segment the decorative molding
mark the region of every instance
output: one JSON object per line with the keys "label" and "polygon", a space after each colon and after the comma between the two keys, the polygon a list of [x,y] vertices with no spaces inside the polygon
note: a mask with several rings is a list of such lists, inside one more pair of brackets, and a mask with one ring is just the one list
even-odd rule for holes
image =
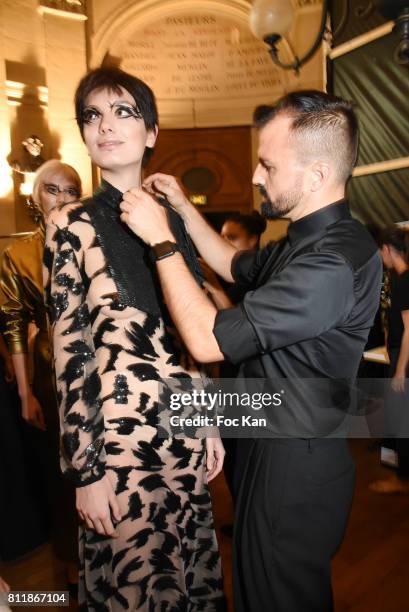
{"label": "decorative molding", "polygon": [[359,166],[354,169],[352,175],[354,177],[364,176],[374,174],[396,170],[402,169],[409,168],[409,157],[403,157],[386,161],[378,162],[371,164]]}
{"label": "decorative molding", "polygon": [[40,0],[38,8],[39,15],[49,14],[73,20],[83,21],[87,20],[87,16],[85,12],[85,4],[83,0]]}
{"label": "decorative molding", "polygon": [[394,26],[394,21],[389,21],[384,24],[372,30],[354,38],[332,49],[329,54],[329,58],[333,60],[356,49],[391,33]]}

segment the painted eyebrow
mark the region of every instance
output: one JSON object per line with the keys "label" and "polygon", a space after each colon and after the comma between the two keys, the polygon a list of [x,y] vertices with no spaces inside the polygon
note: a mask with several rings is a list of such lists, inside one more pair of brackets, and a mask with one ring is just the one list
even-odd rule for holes
{"label": "painted eyebrow", "polygon": [[[130,108],[137,109],[136,104],[125,100],[116,100],[116,101],[108,103],[111,110],[114,106],[119,105],[126,105],[130,107]],[[84,107],[84,110],[90,110],[88,109],[96,110],[100,112],[102,111],[102,108],[95,104],[89,104]]]}
{"label": "painted eyebrow", "polygon": [[116,105],[120,104],[124,104],[129,106],[132,108],[136,108],[136,106],[135,102],[133,103],[130,102],[125,100],[117,100],[114,102],[110,102],[109,104],[111,108]]}

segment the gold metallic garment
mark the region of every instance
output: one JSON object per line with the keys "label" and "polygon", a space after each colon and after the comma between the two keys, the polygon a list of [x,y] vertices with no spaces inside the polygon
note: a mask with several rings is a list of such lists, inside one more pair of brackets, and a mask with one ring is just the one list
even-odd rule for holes
{"label": "gold metallic garment", "polygon": [[5,322],[5,336],[9,349],[12,354],[29,352],[28,343],[28,327],[30,322],[34,323],[38,329],[34,343],[34,367],[33,390],[45,412],[54,411],[55,404],[51,352],[47,324],[47,317],[43,297],[42,272],[42,261],[44,245],[44,229],[42,225],[36,232],[29,236],[19,238],[6,248],[3,254],[0,277],[1,287],[6,299],[1,308],[4,314]]}

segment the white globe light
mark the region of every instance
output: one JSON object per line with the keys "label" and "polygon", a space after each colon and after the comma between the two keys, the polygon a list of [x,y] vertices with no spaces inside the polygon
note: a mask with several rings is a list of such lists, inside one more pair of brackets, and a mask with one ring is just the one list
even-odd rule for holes
{"label": "white globe light", "polygon": [[294,19],[294,11],[291,0],[254,0],[250,14],[250,29],[256,37],[262,40],[266,37],[272,35],[282,36],[290,30]]}

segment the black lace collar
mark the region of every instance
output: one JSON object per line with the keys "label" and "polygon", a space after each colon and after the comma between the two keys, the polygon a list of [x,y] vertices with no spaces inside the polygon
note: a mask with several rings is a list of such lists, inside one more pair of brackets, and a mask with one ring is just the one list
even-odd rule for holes
{"label": "black lace collar", "polygon": [[[138,237],[120,219],[120,212],[119,205],[122,200],[122,193],[106,181],[102,180],[100,187],[96,190],[91,198],[84,200],[83,204],[87,211],[95,228],[98,242],[104,253],[108,270],[116,284],[119,304],[125,306],[131,306],[152,314],[165,315],[163,299],[155,265],[151,263],[149,256],[149,247]],[[193,245],[187,233],[182,219],[170,206],[166,201],[160,199],[159,203],[167,209],[169,224],[183,255],[187,265],[199,284],[203,283],[203,277],[195,253]]]}
{"label": "black lace collar", "polygon": [[123,193],[105,180],[106,179],[102,179],[99,187],[95,191],[93,195],[94,199],[96,197],[115,210],[119,210],[119,205],[122,200]]}

